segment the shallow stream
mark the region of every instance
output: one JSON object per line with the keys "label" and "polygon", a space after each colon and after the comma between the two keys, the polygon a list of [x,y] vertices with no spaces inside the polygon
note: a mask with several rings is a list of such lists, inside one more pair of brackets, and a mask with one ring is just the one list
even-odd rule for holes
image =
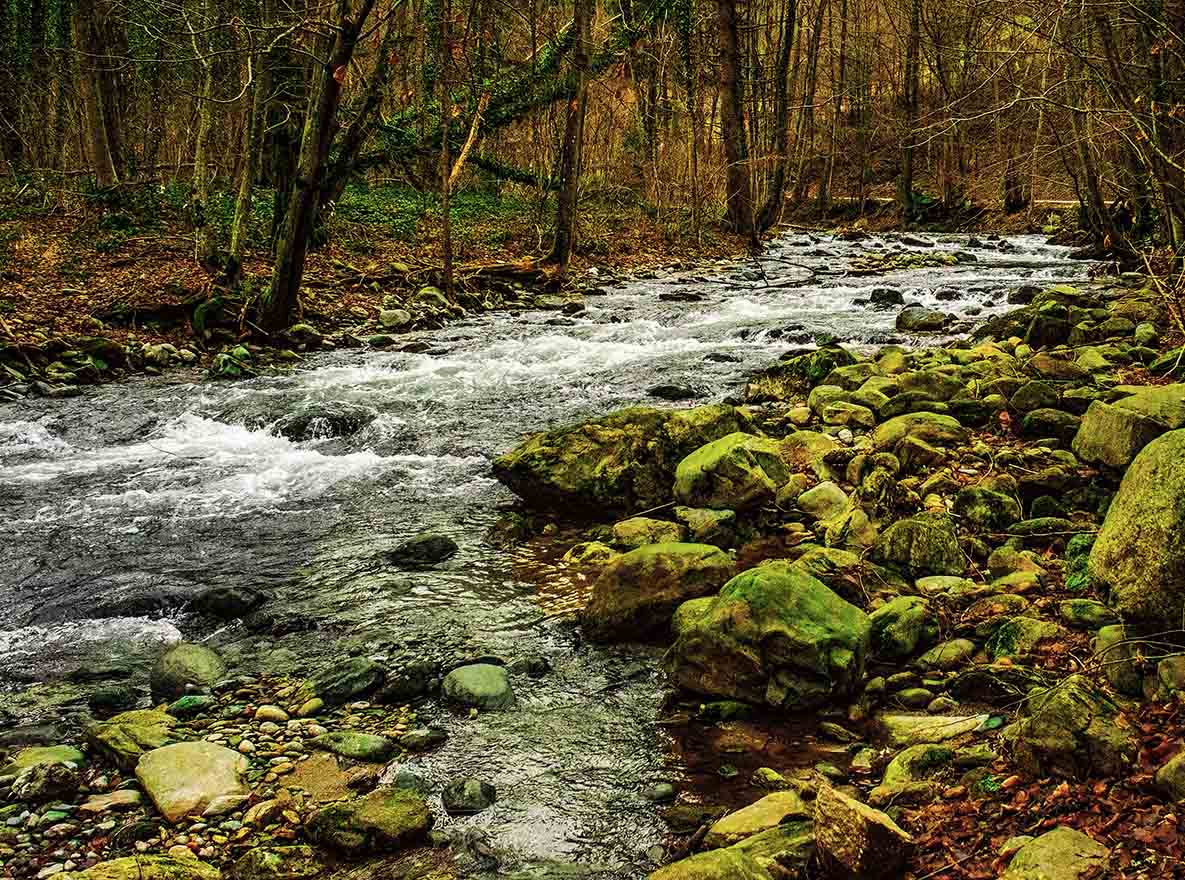
{"label": "shallow stream", "polygon": [[[542,678],[515,677],[519,709],[474,720],[441,714],[451,736],[444,747],[408,765],[438,782],[463,771],[478,774],[498,786],[498,805],[464,823],[483,828],[507,865],[551,858],[607,866],[612,876],[640,877],[654,867],[647,850],[663,841],[666,829],[641,791],[658,781],[671,781],[693,799],[720,797],[717,766],[734,758],[703,730],[687,736],[655,723],[663,696],[657,651],[586,646],[562,614],[580,588],[542,553],[506,554],[482,539],[512,495],[491,478],[491,461],[530,432],[638,403],[668,406],[709,402],[736,393],[748,372],[822,332],[854,344],[927,343],[894,331],[895,313],[857,304],[874,288],[897,288],[906,299],[977,320],[1006,309],[1006,293],[1020,285],[1082,278],[1087,267],[1034,237],[979,241],[960,236],[925,239],[975,257],[958,265],[864,278],[845,277],[850,259],[870,251],[927,250],[886,236],[853,243],[793,232],[774,244],[762,261],[634,280],[587,298],[585,311],[572,317],[549,312],[486,315],[408,338],[431,346],[419,354],[352,350],[312,355],[291,375],[227,384],[176,374],[92,388],[76,399],[24,401],[0,406],[0,684],[10,691],[32,682],[116,677],[179,637],[211,638],[245,668],[300,673],[347,647],[388,657],[433,655],[446,659],[544,655],[554,669]],[[212,585],[250,586],[271,592],[272,626],[267,635],[246,634],[240,625],[212,633],[178,611],[192,595]],[[352,437],[294,443],[247,424],[265,423],[308,400],[348,401],[374,409],[378,418]],[[429,528],[454,537],[461,552],[436,570],[408,573],[385,566],[381,551]],[[810,750],[790,729],[737,725],[729,736],[785,763]],[[647,393],[656,384],[689,386],[695,401],[665,404]],[[781,286],[805,277],[805,266],[816,275],[804,286]]]}

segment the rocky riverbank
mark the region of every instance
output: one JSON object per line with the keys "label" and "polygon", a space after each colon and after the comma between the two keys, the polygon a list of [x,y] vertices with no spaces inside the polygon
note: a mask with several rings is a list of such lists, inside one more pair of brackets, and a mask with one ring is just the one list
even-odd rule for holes
{"label": "rocky riverbank", "polygon": [[[632,408],[534,437],[496,463],[495,473],[533,506],[532,516],[510,515],[498,531],[502,540],[567,537],[575,514],[583,519],[563,567],[594,584],[581,624],[588,643],[645,640],[666,646],[672,697],[655,722],[676,736],[708,730],[717,744],[713,788],[687,786],[676,771],[620,804],[664,816],[672,836],[632,866],[552,865],[500,869],[479,826],[516,792],[483,776],[480,759],[429,780],[406,770],[416,757],[456,745],[458,725],[500,725],[509,731],[526,711],[557,738],[573,734],[571,716],[530,702],[557,675],[542,658],[484,649],[430,662],[431,644],[383,659],[370,641],[303,675],[290,662],[247,677],[232,659],[186,643],[158,657],[149,703],[120,681],[87,688],[77,715],[56,726],[12,724],[4,733],[2,869],[15,877],[253,877],[644,876],[660,862],[659,876],[799,877],[810,863],[863,876],[921,876],[955,863],[964,876],[993,876],[1004,867],[1030,878],[1067,853],[1110,876],[1168,876],[1179,832],[1175,800],[1179,738],[1172,640],[1140,638],[1179,612],[1171,585],[1181,579],[1171,534],[1179,526],[1181,489],[1172,462],[1185,417],[1164,305],[1139,278],[1014,292],[1030,304],[987,325],[980,339],[915,351],[890,346],[868,354],[835,345],[792,353],[754,375],[735,400],[690,410]],[[383,558],[414,576],[438,569],[454,545],[424,539]],[[761,752],[752,729],[792,730],[802,720],[827,746]],[[211,587],[211,620],[271,613]],[[248,643],[300,622],[275,606],[273,624],[248,627]],[[614,731],[601,724],[582,737],[610,741]],[[619,678],[647,674],[643,663],[629,661]],[[450,820],[477,811],[473,826]],[[292,638],[333,638],[301,630]]]}
{"label": "rocky riverbank", "polygon": [[[695,831],[672,851],[689,857],[656,871],[653,878],[882,877],[1160,877],[1179,869],[1183,766],[1178,695],[1185,690],[1182,635],[1185,562],[1177,539],[1185,522],[1185,391],[1182,349],[1165,347],[1176,331],[1160,295],[1140,277],[1127,276],[1091,284],[1016,291],[1022,307],[989,321],[969,340],[919,351],[887,346],[865,356],[838,345],[793,352],[751,377],[740,399],[690,410],[631,409],[535,436],[495,463],[495,473],[533,508],[619,518],[590,530],[566,555],[571,565],[598,573],[581,623],[588,639],[605,642],[653,639],[669,645],[664,666],[677,693],[673,717],[727,719],[754,709],[786,716],[814,712],[845,759],[799,772],[765,766],[744,781],[753,804],[723,816],[708,805],[680,799],[667,812],[679,832]],[[946,326],[948,317],[911,307],[897,318],[914,330]]]}

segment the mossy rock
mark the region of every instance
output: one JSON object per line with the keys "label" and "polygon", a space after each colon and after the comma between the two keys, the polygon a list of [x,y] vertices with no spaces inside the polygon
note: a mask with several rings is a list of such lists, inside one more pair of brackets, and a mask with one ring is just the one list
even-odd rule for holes
{"label": "mossy rock", "polygon": [[741,573],[727,583],[701,614],[681,618],[675,643],[667,654],[666,666],[675,684],[693,692],[793,710],[813,708],[853,691],[863,671],[869,637],[868,617],[817,580],[787,562],[770,562]]}
{"label": "mossy rock", "polygon": [[174,700],[193,690],[203,691],[208,689],[226,675],[226,665],[218,654],[207,646],[186,642],[181,642],[170,647],[158,658],[151,671],[150,680],[153,697],[158,700]]}
{"label": "mossy rock", "polygon": [[686,456],[676,467],[673,496],[684,506],[743,510],[772,503],[778,487],[788,480],[789,472],[781,455],[781,447],[778,441],[737,432],[709,443]]}
{"label": "mossy rock", "polygon": [[1023,706],[1027,717],[1006,729],[1006,736],[1012,743],[1014,760],[1021,769],[1036,777],[1060,775],[1084,779],[1097,775],[1112,776],[1130,772],[1139,750],[1139,743],[1129,724],[1119,721],[1119,707],[1082,675],[1074,675],[1046,690],[1030,697]]}
{"label": "mossy rock", "polygon": [[910,657],[934,641],[937,635],[937,625],[931,612],[929,601],[922,597],[914,596],[901,596],[890,601],[870,614],[870,642],[873,656],[882,661],[898,660]]}
{"label": "mossy rock", "polygon": [[86,730],[86,738],[90,748],[126,772],[133,772],[141,756],[147,752],[165,746],[171,741],[174,718],[162,711],[147,709],[121,713],[107,720],[90,725]]}
{"label": "mossy rock", "polygon": [[721,404],[677,411],[639,407],[621,410],[587,422],[534,435],[517,448],[494,461],[494,476],[532,505],[600,516],[607,511],[631,511],[651,508],[668,501],[676,467],[690,452],[731,433],[753,430],[750,418],[734,407]]}
{"label": "mossy rock", "polygon": [[909,577],[918,578],[930,575],[962,575],[966,569],[966,563],[953,522],[946,514],[924,514],[898,521],[883,532],[872,550],[872,558],[879,563],[897,568]]}
{"label": "mossy rock", "polygon": [[1111,505],[1090,553],[1089,566],[1092,579],[1125,621],[1169,629],[1180,627],[1185,609],[1185,544],[1181,540],[1185,525],[1185,430],[1176,430],[1165,434],[1145,447],[1129,468]]}
{"label": "mossy rock", "polygon": [[976,528],[999,531],[1004,530],[1021,519],[1023,514],[1020,502],[1010,495],[980,486],[961,488],[955,495],[952,512]]}
{"label": "mossy rock", "polygon": [[592,639],[598,641],[617,641],[651,637],[665,633],[676,608],[686,601],[713,594],[734,575],[736,566],[727,553],[714,546],[688,543],[663,543],[644,546],[618,557],[607,564],[594,584],[591,597],[583,617],[584,632]]}
{"label": "mossy rock", "polygon": [[826,346],[814,351],[795,355],[757,372],[751,376],[745,387],[744,396],[747,402],[787,402],[801,396],[814,386],[822,383],[833,370],[856,363],[856,357],[840,346]]}
{"label": "mossy rock", "polygon": [[330,805],[315,813],[306,824],[306,831],[315,842],[348,856],[363,856],[375,852],[388,852],[423,843],[433,824],[433,818],[424,799],[414,791],[401,788],[380,788],[363,797]]}
{"label": "mossy rock", "polygon": [[63,880],[219,880],[221,875],[217,868],[199,861],[196,857],[176,859],[168,856],[154,855],[137,855],[98,863],[90,868],[80,872],[63,872],[55,875]]}

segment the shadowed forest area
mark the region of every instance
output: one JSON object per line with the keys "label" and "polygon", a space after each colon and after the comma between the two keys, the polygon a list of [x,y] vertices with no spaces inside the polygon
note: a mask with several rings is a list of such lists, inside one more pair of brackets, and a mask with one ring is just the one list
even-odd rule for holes
{"label": "shadowed forest area", "polygon": [[[177,257],[185,237],[195,265],[248,306],[259,329],[275,333],[296,321],[305,266],[322,252],[352,262],[406,263],[451,295],[459,265],[482,262],[479,277],[552,283],[573,259],[611,262],[681,249],[758,248],[760,237],[781,221],[808,216],[850,221],[868,214],[891,214],[899,224],[968,224],[988,214],[995,223],[1050,232],[1081,226],[1098,255],[1115,255],[1131,266],[1150,244],[1178,250],[1182,234],[1182,21],[1173,3],[1008,4],[987,0],[784,0],[776,2],[669,0],[512,6],[490,2],[230,3],[220,1],[139,5],[113,0],[12,0],[0,7],[0,160],[5,171],[0,252],[10,282],[65,229],[100,253],[134,259],[163,247]],[[173,260],[161,281],[189,287],[200,277]]]}

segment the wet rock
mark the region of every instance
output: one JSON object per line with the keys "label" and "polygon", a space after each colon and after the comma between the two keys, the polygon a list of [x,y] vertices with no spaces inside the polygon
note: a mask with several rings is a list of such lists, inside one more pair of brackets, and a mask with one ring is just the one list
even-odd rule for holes
{"label": "wet rock", "polygon": [[674,401],[690,400],[708,396],[710,392],[703,387],[691,385],[667,384],[656,384],[647,389],[647,395],[663,400]]}
{"label": "wet rock", "polygon": [[863,880],[889,880],[903,875],[905,864],[913,849],[913,839],[886,815],[828,786],[819,791],[815,806],[816,843],[819,860],[828,876],[859,878]]}
{"label": "wet rock", "polygon": [[116,715],[106,721],[93,724],[86,729],[86,738],[90,748],[126,772],[134,771],[141,756],[146,752],[165,746],[169,741],[175,720],[166,713],[155,710],[134,710]]}
{"label": "wet rock", "polygon": [[173,700],[189,692],[207,690],[226,675],[226,666],[217,653],[205,646],[186,642],[181,642],[167,649],[157,660],[151,672],[150,683],[154,700]]}
{"label": "wet rock", "polygon": [[62,764],[81,768],[85,763],[85,756],[77,748],[67,745],[56,745],[52,746],[38,746],[22,749],[0,767],[0,776],[14,776],[25,770],[39,765]]}
{"label": "wet rock", "polygon": [[215,868],[200,861],[194,856],[179,858],[157,855],[138,855],[101,862],[81,872],[66,872],[55,875],[61,880],[220,880],[220,872]]}
{"label": "wet rock", "polygon": [[895,567],[907,575],[916,578],[928,575],[962,575],[966,568],[966,562],[959,544],[953,522],[943,514],[922,514],[899,521],[883,531],[872,550],[872,558],[879,563]]}
{"label": "wet rock", "polygon": [[827,345],[814,351],[790,354],[777,364],[754,373],[745,386],[744,397],[748,403],[769,402],[786,402],[819,384],[836,368],[856,364],[857,358],[839,345]]}
{"label": "wet rock", "polygon": [[563,561],[568,564],[577,565],[588,568],[601,567],[620,556],[620,552],[607,544],[597,541],[590,541],[575,544],[564,554]]}
{"label": "wet rock", "polygon": [[694,601],[706,603],[674,624],[679,636],[667,655],[667,668],[675,684],[693,692],[794,710],[818,707],[833,697],[852,692],[862,674],[869,639],[867,617],[814,578],[784,562],[772,562],[739,574],[724,586],[717,597]]}
{"label": "wet rock", "polygon": [[444,809],[451,815],[471,815],[482,811],[493,805],[496,800],[496,790],[493,785],[473,777],[465,777],[451,780],[444,788],[441,796]]}
{"label": "wet rock", "polygon": [[939,332],[945,328],[949,320],[949,316],[945,313],[920,306],[908,306],[898,313],[895,324],[897,330],[905,332]]}
{"label": "wet rock", "polygon": [[735,565],[730,557],[718,548],[703,544],[663,543],[641,547],[623,555],[607,564],[594,584],[591,597],[583,617],[584,632],[596,641],[615,641],[649,637],[666,631],[675,609],[685,601],[713,594],[734,575]]}
{"label": "wet rock", "polygon": [[731,845],[759,833],[776,827],[791,819],[810,818],[812,811],[795,791],[786,790],[774,792],[743,808],[725,816],[713,824],[704,839],[705,847],[717,848]]}
{"label": "wet rock", "polygon": [[933,641],[937,634],[937,626],[931,613],[928,600],[915,596],[902,596],[892,600],[876,610],[869,616],[871,649],[873,656],[881,660],[889,661],[909,657]]}
{"label": "wet rock", "polygon": [[1014,757],[1018,765],[1033,776],[1061,775],[1085,779],[1095,775],[1121,774],[1131,767],[1138,751],[1138,742],[1130,728],[1117,722],[1119,708],[1082,675],[1073,675],[1058,685],[1028,698],[1023,706],[1027,717],[1008,728],[1004,735],[1012,740]]}
{"label": "wet rock", "polygon": [[231,620],[243,617],[263,604],[268,598],[266,594],[253,588],[244,586],[220,586],[207,589],[194,598],[189,605],[190,611],[223,620]]}
{"label": "wet rock", "polygon": [[380,325],[386,329],[401,329],[411,324],[413,320],[411,313],[403,309],[381,309],[378,316]]}
{"label": "wet rock", "polygon": [[440,664],[430,660],[417,660],[403,665],[397,669],[389,671],[384,684],[376,697],[379,702],[390,704],[399,704],[422,697],[432,692],[437,684],[440,673]]}
{"label": "wet rock", "polygon": [[896,306],[903,306],[905,301],[901,291],[893,288],[874,288],[869,295],[869,304],[874,308],[880,310],[886,309]]}
{"label": "wet rock", "polygon": [[928,744],[946,742],[976,730],[988,716],[984,715],[968,716],[924,716],[884,712],[876,716],[876,721],[883,730],[888,744],[894,747],[903,747],[920,744]]}
{"label": "wet rock", "polygon": [[678,464],[675,475],[674,492],[676,499],[685,506],[740,510],[770,504],[774,499],[777,488],[787,480],[789,472],[782,458],[779,441],[737,432],[710,443],[694,451]]}
{"label": "wet rock", "polygon": [[1104,592],[1109,591],[1109,603],[1125,620],[1170,629],[1179,627],[1185,607],[1185,545],[1179,538],[1185,531],[1185,469],[1180,465],[1185,459],[1185,429],[1166,434],[1151,443],[1137,456],[1124,477],[1090,553],[1089,562],[1091,577]]}
{"label": "wet rock", "polygon": [[320,699],[324,705],[337,706],[373,692],[381,686],[385,679],[385,669],[374,661],[363,657],[352,657],[326,667],[306,682],[303,691],[310,698]]}
{"label": "wet rock", "polygon": [[77,769],[67,763],[51,763],[41,762],[21,770],[12,784],[10,797],[14,800],[37,804],[52,800],[71,800],[81,786],[81,778]]}
{"label": "wet rock", "polygon": [[454,540],[448,536],[432,533],[423,533],[402,543],[392,550],[386,552],[385,556],[388,562],[398,568],[412,570],[427,568],[449,559],[457,553],[459,547]]}
{"label": "wet rock", "polygon": [[410,751],[423,751],[444,743],[448,739],[447,734],[443,729],[430,727],[420,727],[408,731],[401,736],[398,741],[401,747]]}
{"label": "wet rock", "polygon": [[673,512],[677,520],[682,523],[687,530],[689,540],[693,543],[708,544],[722,548],[732,547],[736,542],[736,531],[737,517],[735,511],[676,506]]}
{"label": "wet rock", "polygon": [[312,847],[305,845],[286,846],[260,846],[250,849],[231,865],[223,870],[223,880],[312,880],[325,874],[326,868]]}
{"label": "wet rock", "polygon": [[1082,880],[1100,875],[1105,866],[1109,853],[1108,848],[1078,830],[1065,826],[1060,826],[1024,844],[1013,857],[1007,869],[1001,876],[1001,880]]}
{"label": "wet rock", "polygon": [[306,744],[311,748],[327,751],[357,761],[382,763],[388,760],[395,752],[396,746],[394,742],[384,736],[349,730],[338,730],[326,733],[309,740]]}
{"label": "wet rock", "polygon": [[685,536],[683,527],[678,523],[646,517],[633,517],[614,524],[612,528],[613,542],[617,547],[624,549],[632,549],[648,545],[681,542]]}
{"label": "wet rock", "polygon": [[210,742],[190,741],[155,749],[144,754],[136,764],[136,777],[165,819],[173,824],[190,814],[199,814],[217,798],[243,796],[249,793],[242,780],[248,765],[247,759],[235,751]]}
{"label": "wet rock", "polygon": [[442,688],[445,698],[452,703],[468,708],[477,708],[485,710],[500,710],[514,707],[516,700],[505,669],[491,664],[478,663],[460,667],[450,672],[444,679]]}
{"label": "wet rock", "polygon": [[338,401],[320,401],[301,404],[294,410],[280,417],[271,427],[271,432],[294,442],[349,436],[356,433],[371,423],[378,415],[377,411],[365,406]]}
{"label": "wet rock", "polygon": [[376,852],[390,852],[418,844],[424,841],[433,824],[433,818],[423,798],[412,790],[396,788],[380,788],[361,798],[331,805],[314,814],[306,824],[306,831],[315,842],[349,856],[361,856]]}

